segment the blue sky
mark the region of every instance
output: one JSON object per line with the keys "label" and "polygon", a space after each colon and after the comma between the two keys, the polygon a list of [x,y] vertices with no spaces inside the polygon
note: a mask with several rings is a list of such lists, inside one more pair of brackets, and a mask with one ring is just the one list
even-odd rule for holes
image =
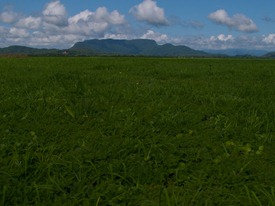
{"label": "blue sky", "polygon": [[269,50],[275,50],[275,2],[271,0],[263,0],[265,1],[253,0],[248,1],[242,0],[176,0],[133,0],[129,1],[123,0],[43,0],[36,1],[32,0],[1,0],[0,5],[0,47],[4,47],[12,45],[21,45],[42,48],[68,48],[78,41],[96,38],[132,39],[141,38],[152,39],[156,41],[160,44],[167,43],[171,43],[175,45],[185,45],[197,49],[224,49],[235,48]]}

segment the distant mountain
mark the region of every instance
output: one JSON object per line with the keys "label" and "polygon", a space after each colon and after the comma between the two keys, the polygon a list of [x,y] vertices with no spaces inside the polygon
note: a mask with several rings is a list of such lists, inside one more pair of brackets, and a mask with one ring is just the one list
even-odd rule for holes
{"label": "distant mountain", "polygon": [[179,57],[183,56],[190,57],[237,57],[241,58],[260,57],[275,57],[275,52],[269,52],[262,50],[229,49],[223,50],[210,50],[200,51],[192,49],[186,46],[175,46],[171,44],[158,45],[155,41],[146,39],[123,40],[105,39],[100,40],[98,39],[93,39],[75,43],[73,47],[65,50],[53,49],[41,49],[33,48],[22,46],[11,46],[4,48],[0,48],[0,56],[13,55],[38,56],[100,56],[104,55],[111,56],[111,55],[118,56],[161,56]]}
{"label": "distant mountain", "polygon": [[275,58],[275,52],[269,52],[264,55],[263,56],[263,57],[274,58]]}
{"label": "distant mountain", "polygon": [[225,49],[223,50],[203,50],[206,52],[210,54],[215,54],[231,56],[258,56],[258,57],[262,56],[268,52],[264,50],[256,50],[240,49]]}
{"label": "distant mountain", "polygon": [[83,53],[88,52],[92,52],[96,54],[103,55],[123,55],[144,56],[208,56],[207,52],[199,51],[195,50],[185,46],[175,46],[171,44],[158,45],[155,41],[146,39],[124,40],[104,39],[102,40],[95,39],[91,40],[87,40],[82,42],[77,42],[73,47],[68,50],[71,51],[77,51]]}
{"label": "distant mountain", "polygon": [[8,46],[10,47],[2,48],[0,50],[0,54],[4,55],[40,55],[44,56],[49,55],[57,55],[63,52],[61,50],[53,49],[39,49],[22,46]]}

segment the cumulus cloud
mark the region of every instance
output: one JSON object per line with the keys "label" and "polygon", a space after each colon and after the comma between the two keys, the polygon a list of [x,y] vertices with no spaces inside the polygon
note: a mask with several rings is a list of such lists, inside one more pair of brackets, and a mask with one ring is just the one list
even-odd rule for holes
{"label": "cumulus cloud", "polygon": [[70,24],[75,24],[83,22],[97,22],[101,23],[102,22],[106,22],[110,24],[117,25],[123,24],[126,22],[124,16],[125,15],[122,15],[117,11],[108,12],[107,8],[103,7],[100,7],[94,12],[87,10],[83,11],[78,14],[74,16],[69,18],[69,20],[68,20]]}
{"label": "cumulus cloud", "polygon": [[216,37],[214,36],[211,36],[211,39],[218,40],[223,42],[232,41],[234,40],[234,37],[231,35],[227,35],[221,34]]}
{"label": "cumulus cloud", "polygon": [[243,35],[234,36],[230,34],[217,34],[219,35],[205,36],[185,36],[174,39],[169,37],[169,41],[174,42],[172,41],[176,40],[175,43],[179,45],[185,45],[195,49],[200,49],[198,50],[207,49],[221,50],[224,49],[236,49],[259,50],[275,50],[275,34],[263,35],[259,35],[255,36],[243,34]]}
{"label": "cumulus cloud", "polygon": [[12,28],[9,30],[10,37],[21,38],[25,38],[29,37],[30,34],[29,33],[26,29]]}
{"label": "cumulus cloud", "polygon": [[159,7],[158,7],[156,2],[152,0],[144,0],[143,2],[138,5],[135,6],[130,9],[130,13],[134,15],[139,21],[143,21],[146,22],[151,25],[158,26],[168,25],[168,20],[166,19],[164,9]]}
{"label": "cumulus cloud", "polygon": [[171,39],[171,41],[178,45],[185,45],[192,48],[200,50],[205,49],[225,49],[234,48],[235,45],[236,47],[236,37],[230,34],[228,35],[222,34],[221,34],[214,36],[215,35],[209,36],[188,36]]}
{"label": "cumulus cloud", "polygon": [[43,14],[43,18],[45,22],[58,26],[66,26],[68,22],[67,21],[68,15],[66,10],[63,4],[60,3],[60,1],[53,1],[49,3],[48,3],[45,8],[42,14]]}
{"label": "cumulus cloud", "polygon": [[108,10],[104,7],[100,7],[94,12],[87,10],[83,11],[78,14],[74,16],[69,18],[68,23],[69,21],[68,31],[72,33],[81,33],[85,35],[87,35],[97,33],[102,33],[109,29],[111,27],[115,25],[122,25],[126,23],[126,21],[124,17],[124,15],[122,15],[117,11],[108,12]]}
{"label": "cumulus cloud", "polygon": [[30,17],[26,17],[19,20],[16,24],[17,27],[32,29],[39,29],[37,28],[41,27],[42,23],[42,19],[40,17],[36,17],[28,16]]}
{"label": "cumulus cloud", "polygon": [[242,14],[234,14],[231,18],[225,10],[221,9],[220,9],[208,15],[208,18],[214,22],[220,24],[225,25],[231,29],[233,29],[238,31],[247,32],[249,33],[258,31],[258,29],[256,25],[253,21]]}
{"label": "cumulus cloud", "polygon": [[227,49],[232,48],[235,40],[236,39],[232,36],[234,35],[228,35],[220,34],[216,36],[211,36],[211,37],[207,39],[207,43],[210,47],[221,49]]}
{"label": "cumulus cloud", "polygon": [[[70,16],[65,7],[60,0],[49,1],[42,10],[34,16],[21,14],[14,12],[11,8],[5,9],[0,14],[0,47],[12,45],[23,45],[35,47],[68,48],[78,41],[82,41],[86,39],[97,38],[103,39],[107,38],[122,39],[134,39],[141,38],[154,40],[159,43],[171,43],[177,45],[185,45],[195,49],[224,49],[229,48],[264,49],[275,50],[275,34],[270,34],[258,36],[246,35],[245,33],[240,36],[234,36],[230,34],[220,34],[213,36],[180,36],[176,37],[160,32],[155,28],[148,29],[134,27],[128,24],[123,14],[116,10],[110,11],[105,7],[100,7],[94,10],[85,10]],[[158,7],[156,1],[150,0],[143,0],[142,3],[132,8],[130,11],[138,20],[146,22],[151,25],[157,26],[166,25],[181,25],[185,27],[199,28],[204,27],[202,23],[191,20],[180,20],[176,23],[171,19],[167,20],[163,9]],[[256,31],[257,27],[252,21],[243,15],[235,15],[231,17],[223,10],[219,10],[209,15],[209,19],[217,23],[225,25],[232,29],[247,32]]]}
{"label": "cumulus cloud", "polygon": [[152,31],[154,30],[147,30],[147,32],[143,34],[140,38],[143,39],[151,39],[156,41],[157,42],[165,42],[169,41],[168,35],[159,33],[157,32]]}
{"label": "cumulus cloud", "polygon": [[30,38],[29,39],[29,46],[38,47],[48,47],[50,44],[52,49],[54,46],[58,47],[62,45],[67,45],[67,47],[72,46],[75,42],[84,40],[82,36],[81,35],[69,34],[59,34],[45,35],[45,33],[41,32],[34,32]]}
{"label": "cumulus cloud", "polygon": [[2,11],[4,12],[0,13],[0,21],[4,23],[8,23],[8,24],[16,22],[18,20],[19,16],[17,13],[11,10],[5,10],[7,11]]}
{"label": "cumulus cloud", "polygon": [[275,45],[275,34],[268,34],[270,35],[264,36],[262,41],[267,44],[271,44]]}
{"label": "cumulus cloud", "polygon": [[7,9],[0,14],[0,21],[7,25],[0,25],[0,33],[1,37],[0,45],[6,44],[9,45],[16,44],[40,47],[47,47],[66,48],[70,46],[74,43],[89,38],[103,38],[106,34],[113,35],[119,35],[119,29],[123,31],[123,27],[127,25],[124,15],[121,14],[116,10],[109,12],[106,7],[99,7],[94,11],[86,10],[74,15],[74,16],[69,17],[65,6],[58,0],[54,0],[47,3],[41,13],[37,13],[36,16],[25,16],[22,14],[18,14],[9,9]]}
{"label": "cumulus cloud", "polygon": [[120,34],[122,33],[117,34],[111,33],[107,33],[107,35],[106,33],[102,39],[132,39],[136,38],[136,36],[127,34]]}
{"label": "cumulus cloud", "polygon": [[120,25],[125,23],[126,22],[123,14],[122,16],[117,10],[115,10],[109,13],[106,7],[99,7],[96,11],[94,15],[95,17],[95,19],[102,20],[100,21],[104,20],[109,23],[113,25]]}

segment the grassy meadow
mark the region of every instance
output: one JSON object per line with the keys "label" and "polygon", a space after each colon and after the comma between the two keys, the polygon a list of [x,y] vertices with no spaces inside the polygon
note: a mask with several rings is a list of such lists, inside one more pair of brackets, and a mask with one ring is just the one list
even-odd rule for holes
{"label": "grassy meadow", "polygon": [[182,59],[113,57],[95,58],[67,58],[37,57],[35,58],[0,58],[0,205],[114,205],[152,206],[197,205],[260,205],[267,206],[275,204],[275,61],[260,59]]}

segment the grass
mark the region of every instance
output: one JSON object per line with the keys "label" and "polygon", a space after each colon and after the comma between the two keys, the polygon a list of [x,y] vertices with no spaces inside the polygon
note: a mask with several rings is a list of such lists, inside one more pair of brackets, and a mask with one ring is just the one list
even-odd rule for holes
{"label": "grass", "polygon": [[1,205],[236,205],[275,205],[274,185],[275,179],[274,153],[275,111],[275,82],[275,64],[273,60],[255,59],[173,59],[139,58],[0,58],[0,65],[0,190]]}

